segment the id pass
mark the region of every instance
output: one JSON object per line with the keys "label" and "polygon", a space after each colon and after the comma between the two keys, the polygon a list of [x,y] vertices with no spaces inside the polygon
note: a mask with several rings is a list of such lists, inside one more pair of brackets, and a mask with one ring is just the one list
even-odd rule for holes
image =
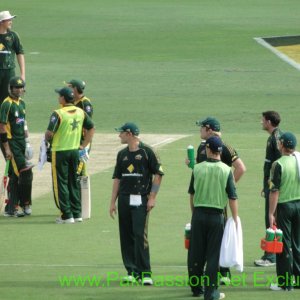
{"label": "id pass", "polygon": [[130,195],[130,206],[140,206],[142,204],[142,200],[141,195]]}

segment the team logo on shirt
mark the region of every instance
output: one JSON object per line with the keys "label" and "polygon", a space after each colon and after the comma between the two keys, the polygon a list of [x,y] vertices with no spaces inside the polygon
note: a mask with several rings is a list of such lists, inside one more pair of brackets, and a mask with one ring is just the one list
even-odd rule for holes
{"label": "team logo on shirt", "polygon": [[142,155],[139,154],[135,156],[136,161],[137,160],[141,160],[142,159]]}
{"label": "team logo on shirt", "polygon": [[18,118],[19,116],[19,114],[17,110],[15,113],[15,117]]}
{"label": "team logo on shirt", "polygon": [[74,119],[73,118],[73,122],[70,124],[72,127],[72,131],[73,131],[78,128],[80,121],[78,121]]}
{"label": "team logo on shirt", "polygon": [[86,110],[87,112],[91,112],[91,106],[87,105],[89,106],[86,106]]}
{"label": "team logo on shirt", "polygon": [[56,117],[54,116],[51,117],[51,122],[54,123],[56,122]]}
{"label": "team logo on shirt", "polygon": [[123,159],[123,161],[127,161],[128,159],[128,157],[126,155]]}
{"label": "team logo on shirt", "polygon": [[24,118],[17,118],[16,120],[16,124],[21,125],[19,124],[24,124],[25,120]]}
{"label": "team logo on shirt", "polygon": [[131,174],[134,170],[134,166],[131,164],[130,164],[127,169]]}

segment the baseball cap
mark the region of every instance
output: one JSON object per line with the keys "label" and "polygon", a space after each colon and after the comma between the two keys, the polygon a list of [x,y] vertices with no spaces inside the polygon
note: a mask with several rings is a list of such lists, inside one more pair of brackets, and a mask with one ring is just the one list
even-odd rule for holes
{"label": "baseball cap", "polygon": [[204,127],[206,127],[213,130],[213,131],[218,132],[220,131],[220,124],[218,120],[212,117],[207,117],[206,119],[201,121],[202,120],[196,121],[196,125]]}
{"label": "baseball cap", "polygon": [[66,83],[72,85],[72,87],[76,87],[78,89],[82,91],[85,89],[86,83],[84,81],[76,79],[73,79],[68,82]]}
{"label": "baseball cap", "polygon": [[222,141],[219,137],[215,136],[211,136],[213,137],[208,138],[205,143],[207,148],[208,148],[213,152],[222,152]]}
{"label": "baseball cap", "polygon": [[120,127],[119,128],[115,128],[116,131],[121,132],[130,132],[134,135],[139,135],[139,129],[136,124],[135,124],[131,122],[128,122],[126,123]]}
{"label": "baseball cap", "polygon": [[64,97],[67,101],[73,100],[74,96],[73,90],[70,88],[68,87],[64,87],[60,89],[55,89],[55,92],[59,94],[59,95]]}
{"label": "baseball cap", "polygon": [[0,22],[8,20],[10,20],[16,17],[16,15],[11,15],[9,11],[1,11],[0,14]]}
{"label": "baseball cap", "polygon": [[286,132],[282,134],[279,140],[283,145],[286,148],[291,149],[295,149],[295,148],[297,144],[297,140],[294,134],[290,132]]}
{"label": "baseball cap", "polygon": [[25,87],[25,82],[21,77],[15,76],[16,77],[12,77],[9,82],[9,86],[14,87]]}

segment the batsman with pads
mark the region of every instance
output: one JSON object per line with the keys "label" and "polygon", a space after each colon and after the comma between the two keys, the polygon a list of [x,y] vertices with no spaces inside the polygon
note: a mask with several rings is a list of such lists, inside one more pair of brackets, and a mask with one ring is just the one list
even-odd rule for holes
{"label": "batsman with pads", "polygon": [[[90,182],[89,177],[87,173],[87,167],[86,163],[91,149],[91,143],[86,147],[87,153],[85,154],[86,158],[84,158],[80,163],[77,172],[79,176],[81,191],[82,215],[82,219],[89,219],[91,216],[91,203],[90,186]],[[69,81],[68,80],[67,85],[73,90],[74,96],[74,105],[84,110],[87,115],[92,119],[93,113],[93,106],[90,99],[85,96],[85,91],[86,85],[85,81],[78,79],[73,79]],[[82,137],[81,139],[81,143],[83,142],[85,133],[85,129],[83,129]]]}
{"label": "batsman with pads", "polygon": [[9,171],[9,180],[8,189],[9,197],[8,202],[5,208],[4,216],[10,217],[11,216],[21,217],[31,214],[31,198],[33,174],[32,171],[33,164],[29,163],[33,156],[33,151],[29,142],[28,129],[25,117],[25,103],[21,98],[25,91],[25,81],[20,77],[11,77],[9,84],[9,95],[4,101],[1,106],[0,115],[0,139],[5,151],[6,160],[11,160]]}
{"label": "batsman with pads", "polygon": [[88,151],[85,147],[81,153],[80,161],[77,172],[79,178],[81,193],[81,211],[82,217],[83,219],[87,219],[91,218],[91,200],[90,185],[90,181],[89,176],[86,171],[87,170],[86,165],[87,162],[89,157]]}

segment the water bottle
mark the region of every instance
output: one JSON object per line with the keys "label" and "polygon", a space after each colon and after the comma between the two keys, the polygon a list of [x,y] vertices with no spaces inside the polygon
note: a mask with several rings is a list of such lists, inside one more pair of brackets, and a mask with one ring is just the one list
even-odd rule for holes
{"label": "water bottle", "polygon": [[187,249],[189,248],[190,240],[191,224],[189,223],[188,222],[185,226],[185,236],[184,234],[185,240],[185,248]]}
{"label": "water bottle", "polygon": [[278,229],[275,230],[275,235],[276,239],[278,242],[282,242],[283,234],[282,230]]}
{"label": "water bottle", "polygon": [[195,164],[195,160],[194,147],[191,145],[190,144],[187,148],[187,152],[188,160],[190,161],[188,165],[189,168],[193,169]]}
{"label": "water bottle", "polygon": [[266,241],[274,241],[275,237],[275,230],[271,228],[268,228],[266,231]]}

